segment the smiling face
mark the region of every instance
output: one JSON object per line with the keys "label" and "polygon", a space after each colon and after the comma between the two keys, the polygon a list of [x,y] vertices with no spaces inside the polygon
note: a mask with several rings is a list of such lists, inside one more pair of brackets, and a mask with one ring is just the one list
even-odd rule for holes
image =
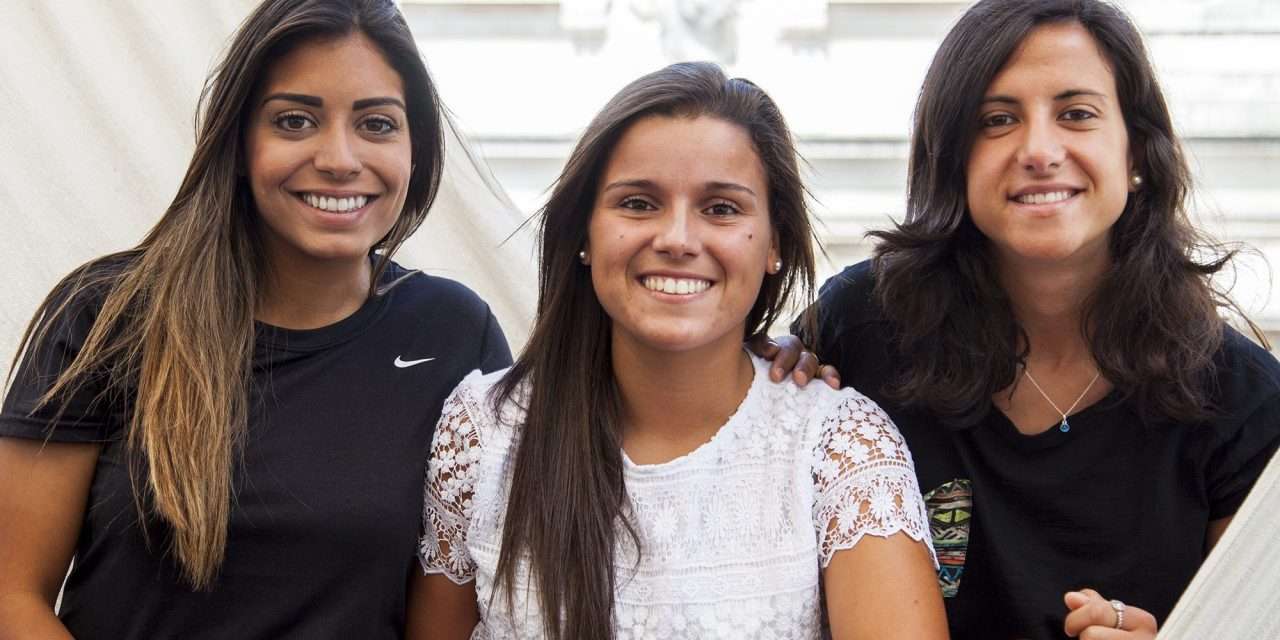
{"label": "smiling face", "polygon": [[778,254],[768,207],[768,183],[762,164],[745,129],[712,117],[646,116],[633,123],[619,139],[602,174],[590,222],[587,252],[594,292],[612,321],[614,345],[627,341],[634,347],[680,352],[718,345],[740,348],[747,315],[757,299],[765,273],[774,273]]}
{"label": "smiling face", "polygon": [[366,269],[369,249],[389,231],[403,207],[410,176],[411,148],[402,81],[370,40],[359,32],[339,39],[314,41],[298,46],[270,66],[255,98],[256,104],[245,134],[247,172],[256,210],[264,224],[266,252],[272,262],[346,262]]}
{"label": "smiling face", "polygon": [[967,163],[967,200],[973,222],[992,243],[1002,263],[1006,265],[1035,263],[1101,265],[1109,261],[1108,232],[1126,206],[1131,164],[1128,137],[1112,71],[1093,38],[1077,22],[1041,26],[1030,33],[989,86],[979,113],[979,130]]}

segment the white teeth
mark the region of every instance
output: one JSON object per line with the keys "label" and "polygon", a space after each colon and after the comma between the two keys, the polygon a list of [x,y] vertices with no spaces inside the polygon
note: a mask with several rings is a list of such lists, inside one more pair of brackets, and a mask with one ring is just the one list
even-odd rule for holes
{"label": "white teeth", "polygon": [[302,193],[301,197],[308,205],[325,211],[343,213],[353,211],[364,207],[368,200],[367,196],[362,195],[340,198],[321,196],[309,193]]}
{"label": "white teeth", "polygon": [[1072,196],[1072,191],[1058,191],[1054,192],[1026,194],[1016,197],[1016,201],[1023,204],[1045,204],[1054,203],[1066,200]]}
{"label": "white teeth", "polygon": [[709,281],[698,279],[682,279],[657,276],[645,276],[643,280],[643,286],[650,290],[676,295],[690,295],[700,293],[708,289],[712,285]]}

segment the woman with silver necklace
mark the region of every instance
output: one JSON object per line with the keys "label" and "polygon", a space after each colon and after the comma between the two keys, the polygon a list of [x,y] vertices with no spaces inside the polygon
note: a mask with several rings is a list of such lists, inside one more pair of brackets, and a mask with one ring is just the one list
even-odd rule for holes
{"label": "woman with silver necklace", "polygon": [[[818,370],[815,356],[801,353],[797,377],[838,375],[886,409],[910,445],[929,514],[952,638],[1152,638],[1280,442],[1280,367],[1275,358],[1227,325],[1217,312],[1235,305],[1209,281],[1232,257],[1195,231],[1185,214],[1191,178],[1140,35],[1122,11],[1099,0],[983,0],[969,9],[943,41],[924,82],[915,114],[906,218],[894,230],[871,233],[878,241],[873,260],[850,267],[826,283],[818,304],[816,335],[793,326],[829,365]],[[785,341],[772,375],[791,369],[799,348]]]}

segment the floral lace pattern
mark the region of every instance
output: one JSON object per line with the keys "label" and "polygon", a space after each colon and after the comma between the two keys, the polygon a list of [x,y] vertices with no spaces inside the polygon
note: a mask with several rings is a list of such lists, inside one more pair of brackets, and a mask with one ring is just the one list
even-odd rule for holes
{"label": "floral lace pattern", "polygon": [[474,422],[470,418],[462,399],[466,387],[460,386],[446,400],[441,411],[440,428],[434,433],[431,456],[428,465],[423,521],[425,535],[420,540],[419,557],[426,573],[442,573],[459,585],[474,578],[475,565],[465,548],[469,517],[472,510],[476,480],[480,472],[479,455],[483,449]]}
{"label": "floral lace pattern", "polygon": [[[839,550],[851,548],[865,535],[888,536],[901,531],[917,541],[927,541],[927,521],[908,450],[896,428],[875,404],[850,388],[837,392],[819,384],[802,388],[767,382],[767,363],[756,360],[756,378],[738,410],[710,441],[684,456],[660,465],[636,465],[627,460],[624,471],[632,521],[640,535],[641,554],[623,534],[616,550],[615,624],[618,638],[668,639],[721,637],[814,639],[821,637],[820,571]],[[512,442],[522,415],[510,402],[495,415],[487,394],[502,374],[471,374],[445,403],[428,468],[420,560],[426,573],[442,573],[459,585],[474,579],[482,621],[472,638],[523,638],[540,636],[541,624],[526,568],[517,568],[515,592],[509,607],[505,593],[491,599],[505,509]]]}
{"label": "floral lace pattern", "polygon": [[[814,503],[813,520],[817,528],[822,566],[826,566],[836,551],[851,548],[865,535],[887,536],[901,530],[915,540],[928,540],[928,516],[918,485],[909,451],[901,435],[884,412],[873,402],[860,394],[847,396],[824,421],[820,446],[815,449],[812,468],[818,498]],[[927,545],[936,567],[937,562],[931,545]]]}

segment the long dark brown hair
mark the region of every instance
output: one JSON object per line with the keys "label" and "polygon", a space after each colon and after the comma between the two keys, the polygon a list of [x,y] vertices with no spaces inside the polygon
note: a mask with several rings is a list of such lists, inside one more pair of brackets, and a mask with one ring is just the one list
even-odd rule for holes
{"label": "long dark brown hair", "polygon": [[19,354],[36,352],[52,336],[48,331],[92,297],[102,304],[81,349],[41,399],[41,405],[63,402],[53,422],[55,427],[67,400],[92,382],[104,384],[103,397],[122,399],[130,406],[127,439],[139,512],[153,511],[171,530],[170,548],[184,577],[197,589],[211,588],[224,558],[229,516],[233,499],[232,469],[246,430],[256,309],[261,301],[267,265],[257,228],[258,221],[245,173],[243,135],[254,106],[252,100],[270,65],[301,44],[361,32],[371,40],[404,82],[413,167],[403,210],[387,235],[378,244],[370,295],[396,249],[421,224],[436,193],[444,160],[441,114],[436,92],[405,20],[391,0],[267,0],[246,17],[201,93],[194,154],[176,196],[158,222],[134,249],[87,263],[65,278],[41,304],[22,338]]}
{"label": "long dark brown hair", "polygon": [[1235,305],[1209,281],[1235,255],[1198,233],[1185,211],[1192,179],[1140,34],[1123,11],[1101,0],[981,0],[965,13],[942,41],[924,81],[916,107],[909,163],[907,211],[904,222],[893,230],[870,233],[879,240],[874,259],[877,300],[892,323],[905,372],[890,387],[890,394],[909,406],[927,409],[954,425],[974,424],[990,411],[992,395],[1012,385],[1030,346],[1002,288],[989,243],[971,219],[966,200],[966,164],[978,130],[978,111],[988,86],[1028,34],[1044,24],[1077,23],[1090,33],[1114,73],[1120,106],[1126,124],[1135,171],[1145,182],[1131,195],[1108,237],[1112,265],[1085,304],[1080,328],[1103,375],[1126,397],[1135,397],[1145,420],[1193,420],[1207,416],[1208,379],[1226,327],[1218,311]]}
{"label": "long dark brown hair", "polygon": [[748,133],[767,175],[769,217],[777,238],[784,270],[766,278],[746,321],[746,337],[762,331],[777,318],[795,289],[808,295],[814,278],[814,256],[805,198],[793,140],[778,108],[765,92],[745,79],[728,79],[716,64],[680,63],[642,77],[621,90],[591,122],[572,153],[540,215],[540,266],[537,314],[530,339],[516,363],[496,389],[495,404],[518,398],[528,410],[515,454],[496,582],[511,599],[518,563],[527,560],[538,593],[545,634],[552,639],[612,639],[615,534],[620,523],[639,548],[636,533],[627,517],[619,421],[620,399],[611,363],[611,322],[596,297],[589,272],[576,256],[585,245],[600,176],[617,141],[636,119],[651,115],[716,118],[739,126]]}

